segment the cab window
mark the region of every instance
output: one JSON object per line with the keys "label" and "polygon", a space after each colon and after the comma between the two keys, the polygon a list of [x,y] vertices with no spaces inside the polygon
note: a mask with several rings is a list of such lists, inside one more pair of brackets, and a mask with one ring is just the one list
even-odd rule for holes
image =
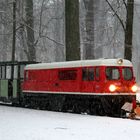
{"label": "cab window", "polygon": [[109,80],[118,80],[120,77],[120,73],[118,68],[112,67],[107,67],[106,70],[106,79]]}
{"label": "cab window", "polygon": [[122,73],[124,80],[130,80],[134,77],[133,76],[131,68],[127,67],[128,68],[123,68],[122,71]]}

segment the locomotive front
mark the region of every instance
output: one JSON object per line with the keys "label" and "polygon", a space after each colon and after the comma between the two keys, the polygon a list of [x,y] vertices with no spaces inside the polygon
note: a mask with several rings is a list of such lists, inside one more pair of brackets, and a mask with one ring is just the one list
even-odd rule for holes
{"label": "locomotive front", "polygon": [[134,75],[133,70],[133,68],[130,62],[130,65],[126,65],[125,62],[123,65],[123,60],[121,59],[116,62],[120,65],[118,66],[108,66],[105,68],[105,72],[107,84],[104,90],[105,90],[105,92],[115,93],[119,95],[119,94],[126,95],[126,94],[131,95],[135,95],[135,94],[137,90],[137,88]]}
{"label": "locomotive front", "polygon": [[112,66],[114,65],[106,66],[105,69],[105,82],[103,90],[106,96],[102,97],[105,99],[101,101],[105,109],[106,110],[110,110],[109,113],[116,114],[121,114],[121,110],[123,105],[127,102],[132,103],[132,105],[135,100],[136,102],[136,95],[137,87],[134,75],[132,63],[131,62],[127,60],[120,59],[115,62],[117,62],[116,65]]}

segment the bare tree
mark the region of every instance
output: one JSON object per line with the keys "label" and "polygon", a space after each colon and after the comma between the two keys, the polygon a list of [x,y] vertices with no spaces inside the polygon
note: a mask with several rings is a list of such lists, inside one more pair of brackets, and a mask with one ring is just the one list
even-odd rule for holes
{"label": "bare tree", "polygon": [[[106,0],[106,1],[112,10],[114,14],[118,19],[120,21],[120,25],[121,24],[124,31],[125,36],[124,45],[124,57],[129,60],[132,60],[132,40],[133,34],[132,36],[133,30],[133,15],[134,9],[133,11],[134,7],[134,0],[127,0],[127,4],[125,1],[126,0],[122,0],[124,5],[125,5],[126,11],[126,20],[124,23],[123,20],[117,12],[113,7],[109,1],[110,0]],[[119,3],[119,0],[116,1]]]}
{"label": "bare tree", "polygon": [[9,1],[1,0],[0,3],[0,49],[1,53],[0,58],[1,61],[11,60],[12,41],[13,27],[12,29],[13,25],[13,3],[10,3],[9,5]]}

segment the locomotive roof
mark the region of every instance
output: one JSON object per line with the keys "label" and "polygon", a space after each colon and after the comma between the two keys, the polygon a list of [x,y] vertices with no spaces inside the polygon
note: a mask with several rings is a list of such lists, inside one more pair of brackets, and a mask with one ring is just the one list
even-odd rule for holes
{"label": "locomotive roof", "polygon": [[[25,69],[25,70],[36,69],[47,69],[62,68],[78,67],[87,66],[127,66],[132,67],[132,63],[128,60],[124,59],[97,59],[95,60],[83,60],[75,61],[59,62],[45,63],[31,64],[26,66]],[[122,60],[122,63],[120,64],[117,62],[120,60]]]}

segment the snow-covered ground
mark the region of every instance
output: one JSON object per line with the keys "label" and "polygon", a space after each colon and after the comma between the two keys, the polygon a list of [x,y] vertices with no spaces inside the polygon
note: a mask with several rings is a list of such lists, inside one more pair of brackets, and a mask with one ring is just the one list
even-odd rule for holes
{"label": "snow-covered ground", "polygon": [[103,117],[86,115],[74,114],[66,113],[62,113],[47,111],[35,110],[19,108],[0,106],[0,140],[138,140],[140,137],[140,121],[125,119],[107,117]]}

